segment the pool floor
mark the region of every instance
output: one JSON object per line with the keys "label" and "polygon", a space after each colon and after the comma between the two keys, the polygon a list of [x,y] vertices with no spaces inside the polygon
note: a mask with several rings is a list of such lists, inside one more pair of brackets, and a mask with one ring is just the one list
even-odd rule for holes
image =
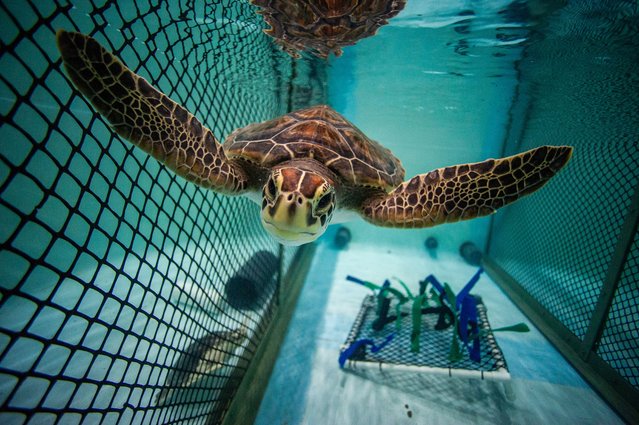
{"label": "pool floor", "polygon": [[398,277],[408,284],[416,293],[419,281],[432,272],[441,282],[448,282],[455,291],[459,290],[477,270],[454,253],[440,252],[432,259],[425,250],[355,244],[342,251],[336,250],[327,241],[319,245],[256,419],[256,425],[288,424],[371,424],[538,424],[542,423],[565,424],[622,424],[621,419],[583,380],[566,361],[488,277],[484,273],[472,293],[481,296],[487,308],[489,320],[493,328],[526,322],[532,330],[528,333],[496,333],[496,338],[505,356],[511,376],[509,381],[495,381],[407,372],[387,376],[377,373],[366,375],[351,373],[338,367],[339,351],[349,332],[363,300],[371,291],[362,286],[345,281],[348,274],[380,284],[387,278]]}

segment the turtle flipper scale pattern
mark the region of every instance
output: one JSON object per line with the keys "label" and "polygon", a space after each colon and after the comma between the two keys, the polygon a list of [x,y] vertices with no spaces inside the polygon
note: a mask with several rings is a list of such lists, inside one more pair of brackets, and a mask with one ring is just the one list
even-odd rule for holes
{"label": "turtle flipper scale pattern", "polygon": [[57,34],[57,42],[67,74],[78,89],[107,120],[118,134],[133,143],[181,176],[202,186],[227,194],[239,194],[247,187],[247,178],[243,170],[227,159],[221,145],[215,138],[209,129],[203,126],[200,121],[181,106],[153,87],[144,79],[129,69],[95,40],[83,34],[60,30]]}
{"label": "turtle flipper scale pattern", "polygon": [[497,209],[539,189],[567,163],[572,153],[572,148],[568,146],[544,146],[513,156],[496,160],[492,159],[477,163],[460,165],[437,169],[425,174],[418,175],[405,182],[388,194],[369,199],[364,202],[360,212],[367,221],[379,226],[413,228],[419,228],[480,217],[494,213]]}

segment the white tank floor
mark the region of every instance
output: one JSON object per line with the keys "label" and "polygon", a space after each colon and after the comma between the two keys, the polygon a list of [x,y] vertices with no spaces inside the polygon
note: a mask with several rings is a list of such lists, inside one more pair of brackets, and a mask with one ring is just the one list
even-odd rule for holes
{"label": "white tank floor", "polygon": [[418,281],[432,272],[442,282],[447,281],[454,290],[459,290],[477,270],[468,265],[455,253],[439,253],[437,259],[433,259],[423,250],[390,248],[352,243],[344,252],[333,249],[326,241],[319,245],[258,414],[256,425],[337,424],[349,425],[430,424],[612,424],[623,423],[615,413],[583,380],[566,361],[484,273],[472,293],[482,296],[488,311],[488,317],[493,328],[525,322],[532,328],[530,333],[497,333],[496,338],[505,356],[512,379],[504,382],[433,375],[419,377],[406,375],[406,380],[385,379],[376,374],[367,378],[340,370],[338,363],[339,349],[350,330],[363,299],[371,290],[345,280],[348,274],[377,283],[396,275],[417,292]]}

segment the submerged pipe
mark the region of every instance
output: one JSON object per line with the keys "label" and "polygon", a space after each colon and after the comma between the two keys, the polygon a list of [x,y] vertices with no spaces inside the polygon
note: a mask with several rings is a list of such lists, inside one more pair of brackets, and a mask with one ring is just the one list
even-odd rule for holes
{"label": "submerged pipe", "polygon": [[274,291],[276,285],[275,276],[278,270],[278,259],[272,252],[262,250],[256,253],[227,281],[225,288],[226,300],[230,306],[238,310],[256,310],[266,303]]}
{"label": "submerged pipe", "polygon": [[460,247],[459,252],[462,258],[469,264],[473,266],[480,266],[483,257],[483,253],[481,251],[474,243],[470,241],[465,241]]}

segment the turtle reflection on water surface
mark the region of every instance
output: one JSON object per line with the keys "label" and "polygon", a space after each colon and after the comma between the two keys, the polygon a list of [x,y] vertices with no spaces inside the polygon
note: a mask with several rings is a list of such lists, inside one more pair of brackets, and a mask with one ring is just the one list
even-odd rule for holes
{"label": "turtle reflection on water surface", "polygon": [[389,19],[395,16],[404,8],[406,0],[251,0],[252,4],[260,7],[258,12],[271,27],[264,32],[275,39],[282,49],[294,57],[300,57],[299,51],[308,51],[317,56],[325,58],[332,52],[339,57],[342,53],[342,47],[354,44],[361,39],[375,35],[380,27],[387,24]]}
{"label": "turtle reflection on water surface", "polygon": [[293,112],[266,122],[252,124],[236,130],[221,144],[198,119],[129,69],[90,36],[60,30],[57,37],[65,69],[75,85],[110,123],[114,130],[181,176],[201,186],[226,195],[244,195],[261,205],[261,220],[265,229],[281,243],[289,245],[306,244],[318,238],[330,223],[345,221],[358,215],[373,225],[404,228],[420,228],[484,216],[540,188],[568,162],[573,151],[569,146],[544,146],[509,157],[440,168],[404,181],[404,170],[400,162],[390,151],[368,137],[328,106],[317,106]]}

